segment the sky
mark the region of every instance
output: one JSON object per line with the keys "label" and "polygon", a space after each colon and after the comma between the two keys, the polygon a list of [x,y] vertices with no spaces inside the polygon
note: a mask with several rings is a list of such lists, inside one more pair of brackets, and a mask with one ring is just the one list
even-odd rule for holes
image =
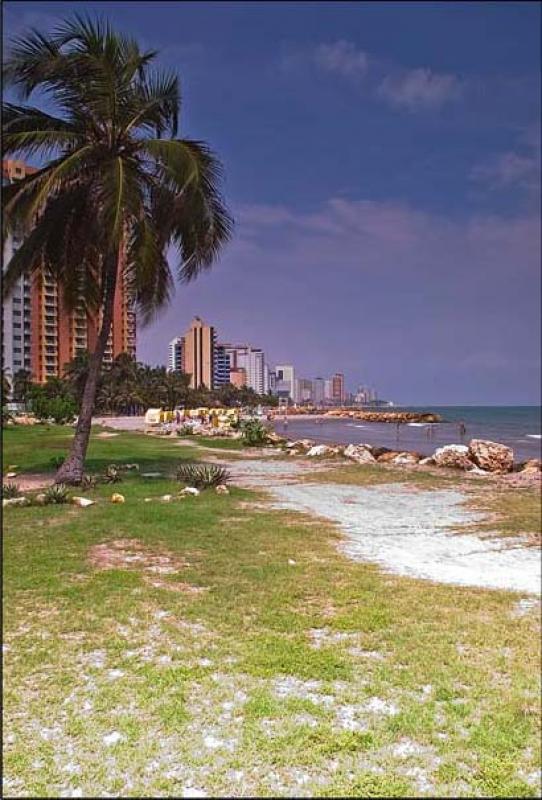
{"label": "sky", "polygon": [[324,377],[341,370],[351,390],[362,384],[377,388],[379,396],[404,404],[538,404],[540,397],[540,4],[525,2],[414,3],[133,2],[4,2],[4,36],[18,35],[29,25],[46,31],[74,10],[105,14],[119,28],[159,51],[158,64],[178,71],[182,88],[181,135],[206,140],[220,157],[225,168],[224,194],[236,221],[234,237],[214,267],[191,285],[179,288],[171,304],[151,327],[138,330],[138,358],[151,364],[166,363],[168,340],[183,333],[195,314],[216,327],[221,340],[263,347],[269,364],[293,363],[299,377]]}

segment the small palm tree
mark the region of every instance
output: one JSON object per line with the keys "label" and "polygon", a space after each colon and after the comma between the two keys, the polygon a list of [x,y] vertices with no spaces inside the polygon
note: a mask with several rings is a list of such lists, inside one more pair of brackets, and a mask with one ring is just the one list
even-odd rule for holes
{"label": "small palm tree", "polygon": [[[4,293],[8,293],[20,275],[44,269],[59,281],[68,306],[83,305],[100,316],[101,326],[89,364],[76,431],[69,456],[57,473],[57,482],[79,483],[82,477],[100,371],[113,316],[114,297],[120,273],[127,283],[142,321],[148,321],[170,298],[174,279],[165,254],[172,243],[179,254],[178,278],[185,283],[213,264],[231,232],[232,222],[218,191],[220,164],[205,143],[178,137],[179,85],[177,76],[151,68],[156,52],[141,52],[137,42],[114,31],[107,22],[76,16],[47,36],[35,29],[12,41],[4,68],[5,85],[18,91],[23,104],[3,103],[3,156],[38,157],[47,161],[37,172],[3,189],[3,217],[7,231],[20,224],[26,235],[23,244],[10,261],[4,277]],[[59,109],[56,115],[30,105],[27,100],[37,90]]]}
{"label": "small palm tree", "polygon": [[27,370],[21,369],[16,371],[13,377],[13,399],[16,401],[26,403],[32,384],[32,374]]}

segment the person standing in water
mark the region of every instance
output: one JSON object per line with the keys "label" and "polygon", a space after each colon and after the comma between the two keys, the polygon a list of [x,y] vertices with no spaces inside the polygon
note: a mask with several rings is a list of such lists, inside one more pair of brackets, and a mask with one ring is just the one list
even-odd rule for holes
{"label": "person standing in water", "polygon": [[459,430],[460,438],[463,439],[466,433],[466,426],[464,422],[460,420],[459,425]]}

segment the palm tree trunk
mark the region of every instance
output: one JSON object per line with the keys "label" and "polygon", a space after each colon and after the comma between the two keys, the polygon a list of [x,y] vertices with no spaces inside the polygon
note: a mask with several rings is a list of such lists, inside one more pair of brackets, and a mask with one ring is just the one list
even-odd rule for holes
{"label": "palm tree trunk", "polygon": [[95,349],[90,358],[88,373],[84,389],[74,437],[69,455],[57,472],[54,483],[64,483],[74,485],[80,484],[84,473],[84,464],[89,440],[99,378],[113,317],[115,292],[117,280],[118,262],[118,257],[116,254],[109,256],[105,275],[102,322]]}

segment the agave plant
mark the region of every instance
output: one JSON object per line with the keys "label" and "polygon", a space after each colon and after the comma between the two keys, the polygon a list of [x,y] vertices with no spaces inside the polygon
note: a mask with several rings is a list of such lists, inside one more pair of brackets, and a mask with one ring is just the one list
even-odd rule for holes
{"label": "agave plant", "polygon": [[7,483],[2,485],[2,495],[4,499],[12,499],[20,496],[21,494],[19,485],[14,483]]}
{"label": "agave plant", "polygon": [[46,504],[64,504],[68,502],[69,498],[69,494],[67,486],[61,483],[59,484],[55,484],[49,487],[45,492],[45,500]]}
{"label": "agave plant", "polygon": [[226,468],[219,465],[211,464],[201,464],[187,463],[179,466],[176,474],[177,480],[196,488],[202,489],[226,484],[230,480],[230,475]]}
{"label": "agave plant", "polygon": [[248,420],[242,424],[242,437],[246,445],[251,446],[256,446],[263,445],[267,442],[268,432],[265,426],[258,420]]}
{"label": "agave plant", "polygon": [[120,474],[120,471],[118,466],[114,464],[110,464],[107,468],[105,472],[103,477],[103,481],[108,484],[112,484],[121,482],[122,478]]}
{"label": "agave plant", "polygon": [[81,488],[88,490],[96,488],[97,481],[96,477],[88,473],[83,475],[81,482]]}

